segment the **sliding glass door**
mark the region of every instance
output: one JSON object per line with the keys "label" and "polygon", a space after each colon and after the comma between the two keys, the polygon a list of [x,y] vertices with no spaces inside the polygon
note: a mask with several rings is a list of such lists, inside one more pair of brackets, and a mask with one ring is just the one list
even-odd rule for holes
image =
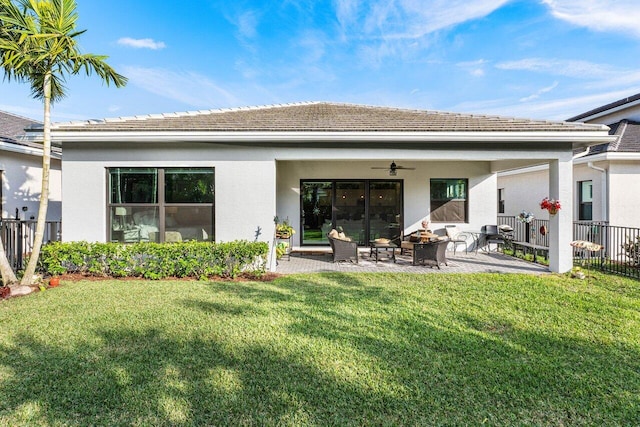
{"label": "sliding glass door", "polygon": [[361,245],[366,245],[369,240],[382,237],[392,239],[398,237],[402,228],[403,195],[402,180],[381,181],[377,180],[302,180],[301,185],[301,203],[302,245],[310,245],[329,244],[326,235],[332,228],[342,227],[346,235]]}
{"label": "sliding glass door", "polygon": [[332,211],[333,189],[332,182],[328,181],[324,181],[310,182],[301,182],[301,222],[303,231],[301,244],[329,244],[326,235],[331,229],[332,225]]}

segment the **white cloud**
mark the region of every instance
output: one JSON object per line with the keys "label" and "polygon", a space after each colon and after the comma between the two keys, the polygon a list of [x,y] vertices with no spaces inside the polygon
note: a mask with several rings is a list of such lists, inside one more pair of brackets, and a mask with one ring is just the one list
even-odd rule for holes
{"label": "white cloud", "polygon": [[[389,57],[395,57],[410,60],[432,43],[436,33],[474,19],[483,18],[511,0],[379,0],[364,1],[350,0],[334,0],[334,8],[341,32],[340,36],[343,41],[357,41],[357,53],[360,59],[369,65],[376,66]],[[480,70],[475,70],[475,75],[481,74]]]}
{"label": "white cloud", "polygon": [[399,0],[391,2],[387,0],[376,0],[358,3],[353,0],[338,0],[334,2],[338,19],[344,28],[349,28],[350,33],[390,39],[413,39],[422,37],[430,33],[471,20],[481,18],[491,13],[510,1],[508,0]]}
{"label": "white cloud", "polygon": [[550,9],[553,16],[559,19],[570,22],[575,25],[586,27],[593,30],[600,31],[608,31],[625,32],[631,34],[635,37],[640,37],[640,11],[637,0],[611,0],[607,1],[599,0],[542,0]]}
{"label": "white cloud", "polygon": [[205,76],[191,72],[177,72],[164,69],[133,67],[125,67],[124,73],[129,78],[130,83],[154,94],[183,103],[191,107],[206,108],[223,105],[239,105],[236,97]]}
{"label": "white cloud", "polygon": [[603,78],[614,76],[621,72],[608,65],[598,64],[580,60],[551,59],[539,58],[527,58],[514,61],[507,61],[496,64],[496,68],[507,70],[529,71],[584,79]]}
{"label": "white cloud", "polygon": [[535,93],[529,96],[521,98],[519,102],[528,102],[538,98],[544,94],[550,92],[557,87],[559,83],[556,81],[551,85],[547,87],[543,88],[539,90]]}
{"label": "white cloud", "polygon": [[139,39],[135,39],[127,37],[124,37],[119,39],[117,43],[121,45],[135,48],[139,48],[157,50],[162,49],[166,47],[165,43],[156,41],[150,38]]}
{"label": "white cloud", "polygon": [[615,91],[608,91],[573,97],[558,98],[554,100],[523,103],[507,99],[486,100],[475,102],[467,102],[456,105],[452,110],[456,111],[462,111],[471,113],[490,114],[512,117],[520,117],[549,120],[564,120],[602,105],[627,97],[631,94],[640,92],[640,86],[634,86]]}
{"label": "white cloud", "polygon": [[466,69],[469,74],[475,77],[483,77],[485,74],[484,66],[489,62],[483,59],[479,60],[460,62],[455,65],[461,68]]}
{"label": "white cloud", "polygon": [[239,16],[236,23],[239,32],[241,37],[247,39],[253,38],[257,35],[258,15],[253,11],[246,11]]}

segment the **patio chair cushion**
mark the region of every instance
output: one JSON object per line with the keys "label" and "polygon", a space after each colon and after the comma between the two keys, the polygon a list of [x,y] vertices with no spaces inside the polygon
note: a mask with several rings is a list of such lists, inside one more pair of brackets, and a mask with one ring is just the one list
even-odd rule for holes
{"label": "patio chair cushion", "polygon": [[347,241],[351,241],[351,238],[347,237],[344,232],[339,232],[335,229],[333,229],[329,232],[328,236],[331,238],[339,240]]}

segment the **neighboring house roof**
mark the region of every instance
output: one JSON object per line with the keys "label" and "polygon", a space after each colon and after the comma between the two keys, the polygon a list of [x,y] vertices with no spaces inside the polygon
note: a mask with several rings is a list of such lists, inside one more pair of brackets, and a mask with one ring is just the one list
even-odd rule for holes
{"label": "neighboring house roof", "polygon": [[[37,154],[41,156],[42,144],[40,143],[29,141],[26,138],[29,130],[41,127],[42,123],[34,120],[16,115],[8,112],[0,111],[0,149],[4,149],[10,151],[32,154]],[[59,157],[62,149],[58,146],[52,146],[52,153]]]}
{"label": "neighboring house roof", "polygon": [[[640,153],[640,122],[628,118],[612,123],[605,122],[610,128],[609,134],[617,137],[615,141],[602,144],[596,145],[590,147],[587,156],[613,152],[618,153]],[[574,122],[586,119],[591,122],[599,120],[606,120],[606,115],[613,111],[630,113],[640,99],[640,93],[613,102],[591,110],[568,119],[567,122]]]}
{"label": "neighboring house roof", "polygon": [[600,125],[535,120],[431,111],[323,102],[310,102],[282,105],[163,114],[77,122],[58,123],[54,125],[55,132],[142,132],[146,131],[233,132],[447,132],[586,132],[601,131],[607,128]]}
{"label": "neighboring house roof", "polygon": [[590,147],[588,155],[594,155],[608,152],[627,153],[640,153],[640,122],[625,120],[620,121],[620,122],[610,125],[610,135],[618,136],[616,140],[608,143],[595,145]]}
{"label": "neighboring house roof", "polygon": [[567,121],[572,122],[582,121],[580,120],[587,118],[622,107],[640,100],[640,93],[613,102],[596,108],[580,114],[571,118],[567,119]]}
{"label": "neighboring house roof", "polygon": [[25,135],[25,129],[33,125],[39,124],[39,122],[7,112],[0,111],[0,141],[5,142],[21,143],[20,141],[21,137]]}

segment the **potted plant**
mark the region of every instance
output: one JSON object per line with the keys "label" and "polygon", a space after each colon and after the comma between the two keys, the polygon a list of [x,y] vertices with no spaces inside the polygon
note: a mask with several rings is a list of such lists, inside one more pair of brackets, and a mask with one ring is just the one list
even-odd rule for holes
{"label": "potted plant", "polygon": [[287,254],[288,247],[288,243],[284,242],[279,242],[276,246],[276,259],[280,259],[285,255]]}
{"label": "potted plant", "polygon": [[295,232],[294,228],[289,224],[288,219],[286,219],[281,222],[278,219],[278,217],[275,217],[276,227],[276,237],[286,239],[292,236]]}
{"label": "potted plant", "polygon": [[540,205],[541,209],[547,209],[550,215],[555,215],[561,208],[560,200],[550,199],[546,197],[541,201]]}

